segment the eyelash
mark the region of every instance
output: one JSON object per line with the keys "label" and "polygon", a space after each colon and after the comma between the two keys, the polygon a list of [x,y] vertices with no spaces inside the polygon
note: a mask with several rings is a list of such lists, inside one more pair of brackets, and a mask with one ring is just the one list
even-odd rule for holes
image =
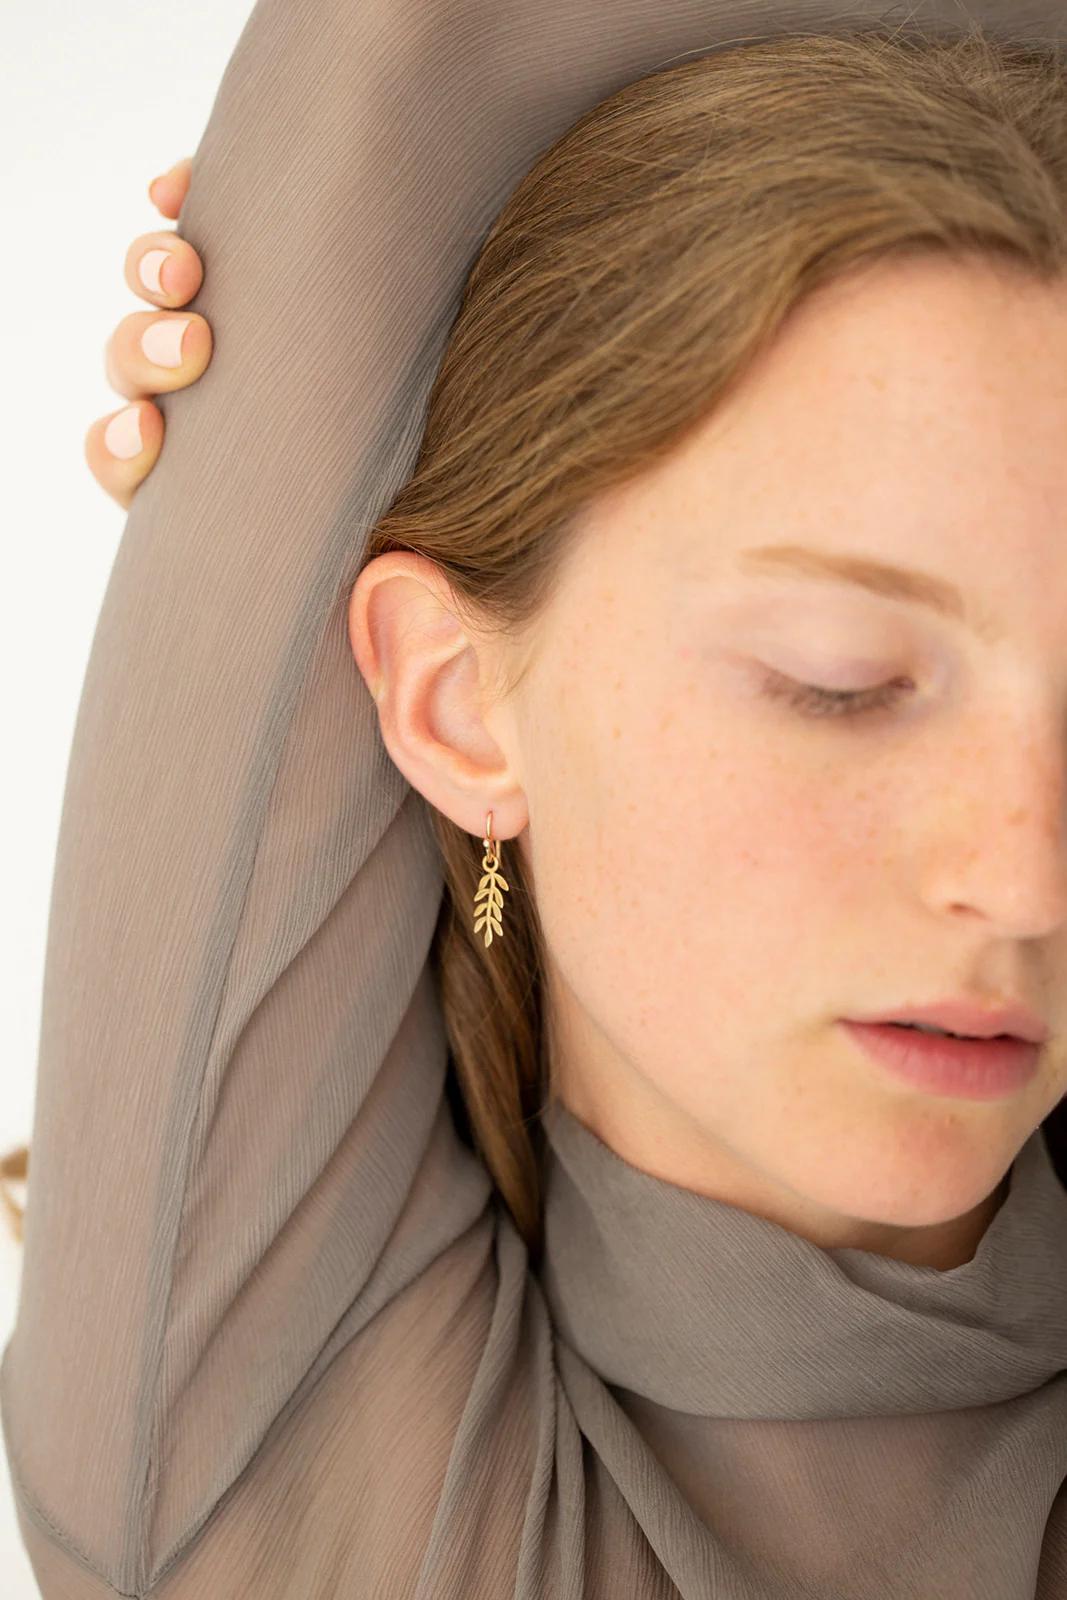
{"label": "eyelash", "polygon": [[830,690],[798,682],[775,672],[764,677],[761,691],[769,698],[781,701],[808,717],[855,717],[889,709],[914,686],[911,680],[898,678],[869,690],[853,691]]}

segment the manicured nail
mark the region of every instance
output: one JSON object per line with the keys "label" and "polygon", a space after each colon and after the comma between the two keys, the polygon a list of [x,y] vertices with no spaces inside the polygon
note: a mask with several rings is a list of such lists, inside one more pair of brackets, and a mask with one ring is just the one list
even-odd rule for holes
{"label": "manicured nail", "polygon": [[141,338],[141,347],[148,360],[158,366],[172,368],[180,366],[182,359],[181,350],[182,338],[192,318],[169,318],[149,324]]}
{"label": "manicured nail", "polygon": [[138,274],[142,283],[151,291],[158,294],[166,293],[161,283],[161,272],[163,264],[172,254],[169,250],[160,248],[151,250],[142,256],[138,263]]}
{"label": "manicured nail", "polygon": [[139,406],[132,406],[121,411],[111,418],[105,429],[104,441],[107,448],[116,458],[129,459],[141,453],[144,447],[139,425]]}

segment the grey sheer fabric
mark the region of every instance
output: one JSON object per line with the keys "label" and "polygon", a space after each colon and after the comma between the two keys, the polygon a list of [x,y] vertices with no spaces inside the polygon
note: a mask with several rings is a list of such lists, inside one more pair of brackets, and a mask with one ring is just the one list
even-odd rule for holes
{"label": "grey sheer fabric", "polygon": [[639,1173],[566,1111],[552,1114],[546,1263],[539,1274],[448,1109],[445,1036],[427,955],[443,888],[425,803],[390,761],[346,639],[345,608],[367,531],[412,469],[430,384],[484,231],[537,155],[600,98],[682,55],[757,36],[918,18],[1064,42],[1062,1],[899,6],[650,0],[259,0],[230,61],[199,148],[180,228],[207,263],[199,307],[215,329],[214,363],[193,389],[166,398],[167,448],[131,510],[99,617],[72,748],[51,903],[21,1299],[0,1372],[3,1429],[23,1536],[46,1600],[158,1599],[706,1600],[1064,1600],[1067,1586],[1067,1198],[1038,1129],[1015,1160],[1008,1197],[969,1264],[941,1273],[848,1249],[822,1251],[773,1224]]}

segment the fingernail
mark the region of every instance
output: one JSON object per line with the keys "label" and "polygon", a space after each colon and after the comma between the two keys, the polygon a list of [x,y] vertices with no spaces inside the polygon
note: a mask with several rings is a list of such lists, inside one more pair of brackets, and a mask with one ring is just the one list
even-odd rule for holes
{"label": "fingernail", "polygon": [[121,459],[129,459],[140,453],[144,447],[139,425],[139,407],[133,406],[121,411],[111,418],[105,429],[104,442],[110,453]]}
{"label": "fingernail", "polygon": [[150,324],[141,336],[141,348],[150,362],[160,367],[177,368],[182,362],[181,346],[184,333],[192,318],[168,318]]}
{"label": "fingernail", "polygon": [[158,294],[166,293],[161,283],[161,272],[163,264],[172,254],[169,250],[160,248],[151,250],[142,256],[138,263],[138,274],[142,283],[151,291]]}

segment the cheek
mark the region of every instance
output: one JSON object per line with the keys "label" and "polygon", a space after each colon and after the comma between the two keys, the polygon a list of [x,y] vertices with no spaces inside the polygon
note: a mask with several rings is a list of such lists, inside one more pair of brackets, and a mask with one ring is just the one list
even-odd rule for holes
{"label": "cheek", "polygon": [[626,682],[597,698],[601,713],[568,725],[555,750],[553,778],[540,809],[549,843],[537,871],[546,936],[573,989],[620,1044],[666,1061],[685,1049],[695,1015],[729,1009],[741,1029],[781,1008],[791,983],[808,1000],[813,984],[812,963],[824,966],[835,949],[847,970],[847,938],[864,906],[868,917],[888,851],[886,808],[858,759],[850,763],[843,739],[841,756],[813,758],[816,736],[804,751],[793,733],[781,737],[757,711],[710,717],[696,690],[675,677],[670,693],[651,695],[647,678],[636,693]]}

